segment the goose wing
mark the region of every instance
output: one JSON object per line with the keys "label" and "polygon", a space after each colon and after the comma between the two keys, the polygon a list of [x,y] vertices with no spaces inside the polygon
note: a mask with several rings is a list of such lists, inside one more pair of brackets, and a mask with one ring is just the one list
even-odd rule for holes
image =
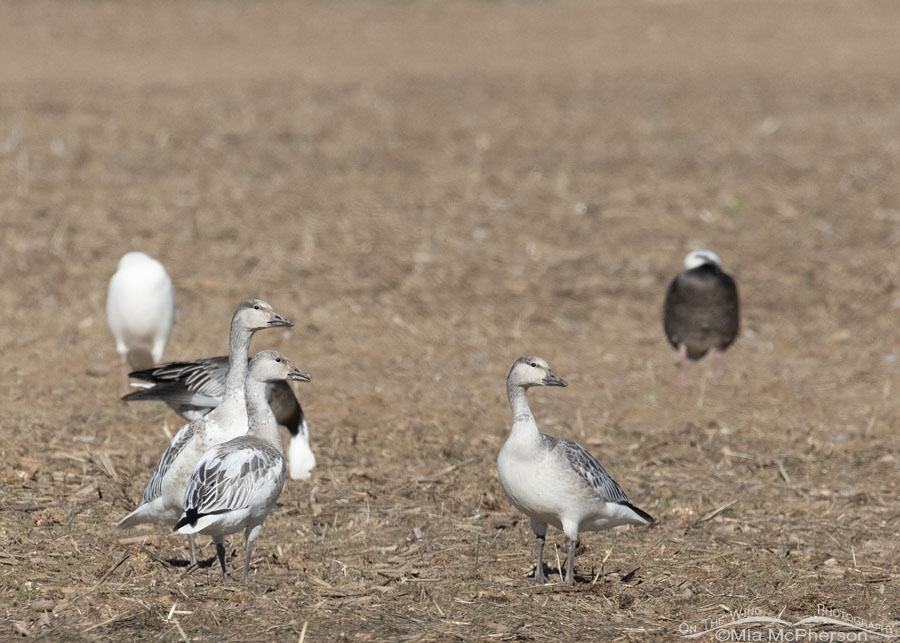
{"label": "goose wing", "polygon": [[164,479],[172,465],[193,437],[196,431],[196,422],[189,422],[182,428],[170,442],[161,456],[142,496],[141,505],[150,502],[162,495],[162,487]]}
{"label": "goose wing", "polygon": [[217,406],[225,395],[225,381],[228,369],[228,356],[219,356],[191,361],[169,363],[150,369],[129,373],[130,377],[150,382],[154,385],[130,394],[124,399],[158,399],[169,401],[202,405],[202,402],[212,402],[211,406]]}
{"label": "goose wing", "polygon": [[279,492],[284,483],[285,463],[281,452],[265,442],[249,436],[242,436],[212,449],[202,458],[193,471],[186,487],[183,505],[184,511],[195,510],[197,517],[247,508],[261,496],[268,497]]}
{"label": "goose wing", "polygon": [[613,479],[590,453],[580,445],[571,441],[544,435],[544,439],[548,442],[551,449],[557,449],[571,467],[596,493],[609,502],[615,502],[631,506],[627,496],[619,484]]}

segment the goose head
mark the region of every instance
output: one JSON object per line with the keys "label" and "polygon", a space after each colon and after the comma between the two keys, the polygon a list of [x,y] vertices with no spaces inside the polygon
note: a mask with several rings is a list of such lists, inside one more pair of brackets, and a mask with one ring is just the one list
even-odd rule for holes
{"label": "goose head", "polygon": [[552,371],[546,361],[538,357],[520,357],[515,362],[508,376],[508,386],[517,386],[526,389],[535,386],[557,386],[566,387],[567,383]]}
{"label": "goose head", "polygon": [[[125,280],[125,285],[133,280],[143,283],[153,280],[172,283],[161,262],[140,251],[131,251],[121,257],[117,267],[117,271],[112,279]],[[131,292],[126,288],[124,294]]]}
{"label": "goose head", "polygon": [[118,270],[127,269],[141,266],[146,264],[153,265],[158,263],[158,262],[146,254],[139,251],[132,251],[125,254],[121,257],[117,267]]}
{"label": "goose head", "polygon": [[690,252],[684,259],[684,265],[686,270],[690,270],[708,264],[714,265],[721,269],[722,265],[721,260],[717,254],[710,250],[701,249]]}
{"label": "goose head", "polygon": [[241,303],[235,313],[234,320],[247,330],[254,331],[269,328],[294,326],[292,322],[274,311],[274,310],[267,302],[256,299],[251,299]]}
{"label": "goose head", "polygon": [[250,362],[249,366],[248,377],[260,382],[273,382],[287,380],[305,382],[311,382],[310,376],[292,363],[278,351],[272,350],[264,350],[255,355]]}

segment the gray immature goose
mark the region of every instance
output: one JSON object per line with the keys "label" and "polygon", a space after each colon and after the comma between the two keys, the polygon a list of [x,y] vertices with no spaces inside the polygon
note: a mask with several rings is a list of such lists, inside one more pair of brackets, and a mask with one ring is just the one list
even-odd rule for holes
{"label": "gray immature goose", "polygon": [[707,250],[695,250],[687,255],[684,261],[685,270],[676,276],[669,285],[665,297],[663,321],[666,335],[671,345],[679,351],[679,366],[683,365],[686,359],[699,360],[713,349],[718,368],[721,368],[721,353],[731,345],[737,336],[740,324],[738,290],[734,279],[721,269],[721,260],[714,252]]}
{"label": "gray immature goose", "polygon": [[[154,368],[129,373],[130,377],[147,382],[137,385],[139,389],[123,397],[122,401],[163,401],[182,417],[192,420],[202,417],[221,404],[225,393],[225,382],[228,369],[228,356],[220,356],[189,361],[167,363]],[[308,425],[300,403],[288,383],[282,380],[266,384],[266,396],[278,423],[286,427],[292,436],[288,450],[289,474],[292,479],[308,479],[317,461],[310,447]]]}
{"label": "gray immature goose", "polygon": [[288,379],[308,383],[311,378],[276,351],[266,350],[257,354],[250,362],[244,387],[249,428],[247,433],[215,446],[204,453],[190,474],[184,493],[181,516],[173,528],[177,531],[191,536],[197,533],[207,534],[213,538],[224,578],[226,574],[224,536],[244,530],[246,551],[242,579],[247,582],[253,544],[266,518],[275,506],[285,481],[285,463],[282,453],[281,437],[275,417],[266,398],[268,384]]}
{"label": "gray immature goose", "polygon": [[579,532],[602,530],[625,524],[646,525],[654,520],[651,516],[631,503],[624,491],[589,452],[577,443],[541,433],[527,402],[527,389],[538,386],[567,386],[566,382],[557,376],[540,357],[520,357],[514,364],[507,378],[507,395],[514,415],[511,431],[498,456],[498,472],[502,487],[514,506],[528,516],[536,538],[537,558],[534,577],[539,584],[546,581],[543,565],[543,548],[548,525],[561,529],[566,537],[567,562],[564,582],[571,586],[574,582],[575,546]]}
{"label": "gray immature goose", "polygon": [[[129,528],[143,523],[174,524],[181,516],[185,485],[195,464],[210,447],[247,433],[248,427],[248,415],[244,384],[248,369],[248,352],[253,334],[262,329],[292,326],[292,322],[275,312],[269,304],[260,300],[246,300],[238,306],[232,318],[229,336],[229,349],[230,359],[223,402],[211,412],[183,426],[165,449],[145,489],[139,506],[119,522],[118,528]],[[196,562],[193,534],[189,538],[192,563]]]}

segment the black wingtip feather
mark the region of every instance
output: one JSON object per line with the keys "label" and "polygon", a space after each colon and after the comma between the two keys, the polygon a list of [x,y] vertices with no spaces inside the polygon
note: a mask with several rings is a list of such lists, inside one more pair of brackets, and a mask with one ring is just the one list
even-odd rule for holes
{"label": "black wingtip feather", "polygon": [[121,401],[138,401],[155,400],[159,399],[158,392],[155,392],[151,389],[138,389],[121,397]]}
{"label": "black wingtip feather", "polygon": [[302,424],[304,420],[302,409],[298,403],[292,410],[289,417],[285,419],[284,425],[285,425],[292,437],[299,435]]}
{"label": "black wingtip feather", "polygon": [[629,504],[629,508],[633,510],[636,513],[642,518],[651,523],[656,521],[651,515],[639,508]]}
{"label": "black wingtip feather", "polygon": [[151,368],[131,371],[128,375],[130,378],[137,379],[145,381],[153,382],[155,379],[155,373],[159,368],[155,366]]}
{"label": "black wingtip feather", "polygon": [[120,399],[123,401],[166,401],[181,392],[184,388],[177,382],[159,382],[153,386],[146,388],[138,388],[134,391],[125,395]]}
{"label": "black wingtip feather", "polygon": [[173,531],[176,531],[186,525],[195,525],[200,516],[195,508],[189,508],[184,513],[177,523],[173,526]]}

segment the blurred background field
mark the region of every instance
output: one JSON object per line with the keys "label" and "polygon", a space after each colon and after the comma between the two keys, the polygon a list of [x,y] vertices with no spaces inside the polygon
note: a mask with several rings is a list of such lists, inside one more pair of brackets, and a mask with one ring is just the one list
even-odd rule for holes
{"label": "blurred background field", "polygon": [[[0,398],[0,631],[4,637],[31,636],[54,640],[298,640],[347,640],[673,640],[680,626],[743,608],[798,621],[823,605],[899,627],[900,337],[900,74],[900,5],[893,2],[486,2],[34,2],[0,5]],[[229,316],[240,299],[260,296],[297,323],[291,333],[259,332],[253,348],[279,348],[314,378],[300,389],[319,465],[309,482],[290,481],[257,542],[250,586],[222,585],[213,567],[185,572],[185,543],[162,528],[116,533],[115,522],[133,508],[177,418],[160,405],[122,406],[117,358],[104,318],[105,290],[120,255],[136,248],[161,260],[174,280],[180,312],[165,358],[191,358],[225,353]],[[582,536],[575,591],[531,588],[532,535],[496,480],[495,458],[511,421],[503,379],[521,354],[542,355],[570,387],[532,393],[531,406],[543,431],[583,442],[658,525]],[[663,292],[689,249],[714,248],[742,289],[743,327],[718,386],[705,382],[706,364],[696,365],[682,388],[660,322]],[[552,568],[562,537],[553,531],[545,558]]]}

